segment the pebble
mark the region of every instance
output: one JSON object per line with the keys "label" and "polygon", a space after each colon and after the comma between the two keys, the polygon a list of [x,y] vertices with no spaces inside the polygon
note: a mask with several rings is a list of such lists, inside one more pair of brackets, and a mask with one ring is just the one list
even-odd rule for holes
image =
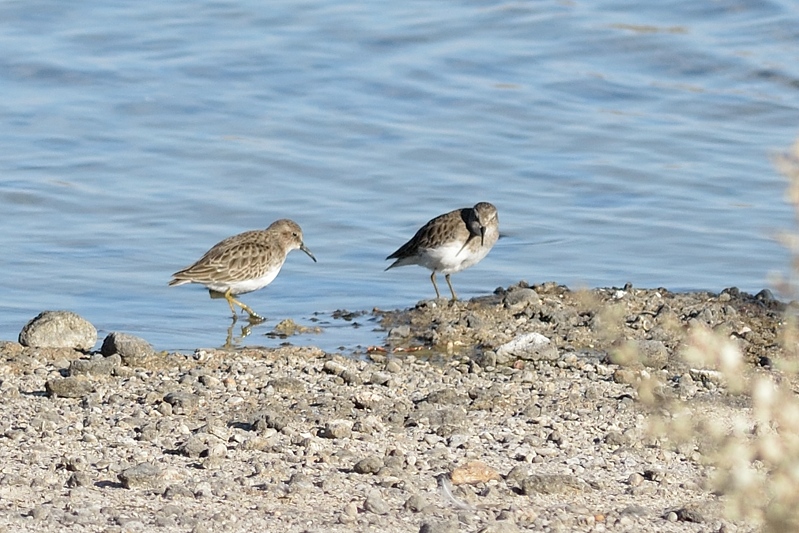
{"label": "pebble", "polygon": [[[163,497],[166,499],[171,500],[179,498],[194,498],[194,492],[188,488],[182,485],[170,485],[163,491]],[[180,509],[174,506],[167,505],[161,510],[165,513],[172,514],[180,514]],[[175,510],[173,512],[166,509]]]}
{"label": "pebble", "polygon": [[406,509],[412,512],[417,513],[421,512],[429,505],[427,500],[420,494],[416,493],[411,495],[405,502],[403,506]]}
{"label": "pebble", "polygon": [[388,385],[391,379],[391,376],[388,372],[379,371],[371,374],[369,379],[369,383],[377,385]]}
{"label": "pebble", "polygon": [[379,490],[371,490],[366,497],[364,504],[364,509],[369,512],[379,515],[386,515],[390,510],[390,508],[383,498]]}
{"label": "pebble", "polygon": [[499,473],[494,469],[490,467],[484,462],[475,460],[454,469],[450,474],[450,478],[453,485],[485,483],[492,480],[497,480],[501,479]]}
{"label": "pebble", "polygon": [[460,529],[457,521],[424,521],[419,528],[419,533],[458,533]]}
{"label": "pebble", "polygon": [[511,520],[499,520],[488,523],[486,526],[479,530],[479,533],[516,533],[520,531],[519,527]]}
{"label": "pebble", "polygon": [[645,367],[660,369],[667,367],[669,360],[669,351],[664,342],[657,340],[640,340],[635,343],[635,347],[640,361]]}
{"label": "pebble", "polygon": [[93,481],[90,475],[85,472],[73,472],[68,479],[66,483],[66,487],[71,488],[84,487],[92,485]]}
{"label": "pebble", "polygon": [[191,393],[180,391],[170,392],[163,397],[164,401],[172,406],[173,412],[176,414],[189,414],[195,411],[199,405],[199,396]]}
{"label": "pebble", "polygon": [[142,463],[124,470],[117,475],[123,486],[128,489],[139,489],[144,488],[148,489],[155,488],[160,484],[162,475],[162,470],[157,466],[150,463]]}
{"label": "pebble", "polygon": [[45,388],[48,394],[53,397],[72,398],[79,398],[84,397],[96,390],[94,386],[87,378],[80,376],[75,377],[55,378],[48,380],[45,384]]}
{"label": "pebble", "polygon": [[321,437],[329,439],[334,439],[349,438],[352,434],[353,422],[348,420],[333,420],[326,423],[324,427],[320,432]]}
{"label": "pebble", "polygon": [[521,482],[521,488],[524,494],[528,495],[541,494],[553,494],[583,492],[589,487],[585,482],[576,477],[568,475],[552,474],[536,474],[528,477]]}
{"label": "pebble", "polygon": [[376,474],[384,466],[384,462],[382,458],[373,455],[360,460],[354,465],[353,470],[360,474]]}
{"label": "pebble", "polygon": [[74,312],[68,311],[44,311],[31,320],[24,326],[19,335],[19,342],[22,346],[42,348],[70,348],[81,351],[90,351],[97,342],[97,331],[92,324]]}
{"label": "pebble", "polygon": [[357,520],[358,512],[357,504],[354,502],[348,502],[344,507],[343,511],[339,517],[339,521],[344,524],[349,524]]}
{"label": "pebble", "polygon": [[518,313],[528,307],[536,306],[541,302],[538,294],[534,289],[528,288],[515,288],[512,290],[508,291],[503,299],[504,306],[510,311],[514,313]]}
{"label": "pebble", "polygon": [[552,361],[557,360],[559,356],[557,348],[552,344],[549,338],[537,332],[533,332],[519,336],[497,348],[496,353],[498,357],[516,357],[526,360],[537,360]]}
{"label": "pebble", "polygon": [[79,359],[71,361],[69,368],[69,372],[71,376],[80,375],[106,376],[114,374],[121,364],[121,358],[117,353],[109,357],[94,356],[89,359]]}
{"label": "pebble", "polygon": [[107,357],[118,354],[124,363],[130,366],[140,366],[147,358],[152,356],[155,352],[151,344],[144,339],[124,332],[111,332],[105,337],[100,350],[102,354]]}

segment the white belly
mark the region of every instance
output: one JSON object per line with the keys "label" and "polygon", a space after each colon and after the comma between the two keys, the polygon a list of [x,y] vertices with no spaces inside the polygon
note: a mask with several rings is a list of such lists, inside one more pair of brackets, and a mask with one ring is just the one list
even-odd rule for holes
{"label": "white belly", "polygon": [[217,292],[225,293],[229,288],[234,295],[247,293],[258,290],[268,285],[275,279],[279,272],[282,265],[281,265],[258,278],[240,281],[212,282],[204,284],[207,288]]}
{"label": "white belly", "polygon": [[433,249],[427,249],[420,254],[418,264],[432,270],[446,274],[455,273],[474,265],[480,261],[487,255],[490,250],[489,246],[478,247],[475,251],[470,251],[468,247],[464,248],[462,243],[457,242],[453,242]]}

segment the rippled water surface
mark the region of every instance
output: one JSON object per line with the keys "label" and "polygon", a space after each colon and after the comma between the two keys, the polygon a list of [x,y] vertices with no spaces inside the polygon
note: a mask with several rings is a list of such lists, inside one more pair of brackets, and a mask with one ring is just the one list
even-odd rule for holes
{"label": "rippled water surface", "polygon": [[769,285],[769,274],[787,270],[789,258],[773,236],[792,225],[792,213],[783,200],[784,183],[771,161],[799,135],[799,5],[794,0],[760,1],[421,2],[369,3],[318,0],[301,2],[33,2],[0,3],[0,195],[3,295],[0,301],[0,339],[14,339],[25,322],[44,309],[70,309],[88,318],[104,333],[119,330],[143,336],[161,350],[222,345],[230,323],[227,305],[197,286],[167,288],[170,273],[189,264],[224,237],[287,217],[297,220],[318,263],[295,251],[272,286],[241,298],[270,319],[242,342],[255,345],[280,343],[263,335],[281,318],[326,325],[323,333],[291,339],[332,349],[370,344],[381,339],[366,315],[357,319],[361,327],[330,316],[335,309],[405,308],[433,294],[428,272],[415,266],[384,272],[385,258],[434,215],[486,199],[498,206],[503,237],[483,263],[452,277],[459,294],[466,299],[524,279],[532,283],[552,280],[572,286],[664,286],[674,290],[717,290],[734,285],[753,293]]}

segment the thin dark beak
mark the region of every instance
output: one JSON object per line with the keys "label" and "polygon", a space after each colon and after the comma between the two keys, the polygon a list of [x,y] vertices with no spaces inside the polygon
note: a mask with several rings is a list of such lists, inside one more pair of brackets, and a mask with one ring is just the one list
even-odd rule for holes
{"label": "thin dark beak", "polygon": [[305,245],[304,243],[301,243],[300,248],[300,250],[307,254],[314,262],[317,262],[317,260],[311,252]]}
{"label": "thin dark beak", "polygon": [[484,244],[484,235],[485,237],[486,228],[485,226],[481,226],[480,228],[481,244],[481,248]]}

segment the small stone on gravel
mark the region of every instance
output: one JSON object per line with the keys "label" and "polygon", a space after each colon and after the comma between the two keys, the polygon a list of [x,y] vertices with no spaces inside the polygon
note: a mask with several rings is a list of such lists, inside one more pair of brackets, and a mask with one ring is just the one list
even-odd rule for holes
{"label": "small stone on gravel", "polygon": [[196,410],[199,405],[199,398],[197,395],[187,392],[177,391],[169,393],[164,396],[164,401],[171,405],[175,414],[187,414]]}
{"label": "small stone on gravel", "polygon": [[48,380],[45,384],[45,388],[48,394],[53,397],[72,398],[80,398],[88,395],[95,391],[95,387],[89,380],[84,377],[68,377],[64,378],[55,378]]}
{"label": "small stone on gravel", "polygon": [[130,366],[137,366],[141,361],[146,359],[154,354],[154,350],[151,344],[145,340],[134,335],[122,332],[111,332],[105,337],[101,349],[101,354],[107,357],[117,353],[125,363]]}
{"label": "small stone on gravel", "polygon": [[389,512],[390,508],[383,498],[379,490],[373,490],[369,492],[364,503],[364,509],[375,514],[384,515]]}
{"label": "small stone on gravel", "polygon": [[404,508],[412,512],[417,513],[422,511],[428,504],[427,500],[421,495],[417,493],[418,494],[413,494],[406,500],[404,504]]}
{"label": "small stone on gravel", "polygon": [[519,336],[497,348],[496,353],[498,357],[517,357],[524,360],[537,360],[552,361],[557,360],[558,356],[557,348],[551,343],[550,339],[541,334],[536,332],[532,332]]}
{"label": "small stone on gravel", "polygon": [[349,438],[352,434],[353,422],[346,420],[334,420],[325,424],[325,427],[320,432],[321,437],[329,439]]}
{"label": "small stone on gravel", "polygon": [[376,474],[384,465],[382,458],[375,456],[369,456],[359,461],[354,465],[353,470],[360,474]]}
{"label": "small stone on gravel", "polygon": [[451,472],[450,477],[453,485],[470,484],[485,483],[492,480],[497,480],[502,479],[497,471],[481,461],[472,461],[464,465],[456,468]]}
{"label": "small stone on gravel", "polygon": [[144,488],[149,489],[157,487],[161,480],[162,472],[160,468],[150,463],[142,463],[138,465],[124,470],[118,474],[118,477],[124,487],[128,489],[137,489]]}
{"label": "small stone on gravel", "polygon": [[70,375],[92,375],[96,376],[107,375],[113,375],[121,363],[121,358],[117,353],[109,357],[104,357],[100,355],[96,355],[88,359],[79,359],[71,361],[69,368]]}

